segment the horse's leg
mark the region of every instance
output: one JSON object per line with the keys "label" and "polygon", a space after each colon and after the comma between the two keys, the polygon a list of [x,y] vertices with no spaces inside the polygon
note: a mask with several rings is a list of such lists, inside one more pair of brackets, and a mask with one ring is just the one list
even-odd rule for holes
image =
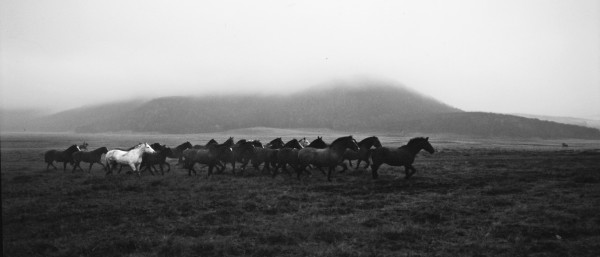
{"label": "horse's leg", "polygon": [[335,166],[330,166],[328,171],[327,178],[328,182],[332,182],[331,179],[331,175],[336,166],[334,165]]}
{"label": "horse's leg", "polygon": [[91,169],[94,163],[93,161],[91,162],[90,163],[88,173],[91,173]]}
{"label": "horse's leg", "polygon": [[110,163],[110,162],[107,161],[105,167],[105,168],[107,171],[105,175],[107,175],[111,173],[112,173],[112,167]]}
{"label": "horse's leg", "polygon": [[[79,164],[78,162],[75,162],[73,166],[72,173],[74,173]],[[83,169],[82,170],[83,172]]]}
{"label": "horse's leg", "polygon": [[368,159],[366,159],[364,160],[366,164],[365,165],[363,169],[367,169],[371,163],[370,162]]}
{"label": "horse's leg", "polygon": [[[97,163],[102,166],[104,170],[106,170],[106,166],[100,162]],[[90,172],[91,170],[91,165],[90,167]]]}
{"label": "horse's leg", "polygon": [[317,166],[317,168],[321,171],[324,176],[326,176],[327,175],[324,170],[323,170],[321,166]]}
{"label": "horse's leg", "polygon": [[132,168],[133,172],[136,172],[139,178],[140,176],[141,178],[141,174],[140,169],[141,163],[137,164],[132,163],[128,165]]}
{"label": "horse's leg", "polygon": [[[338,165],[341,166],[343,168],[340,172],[340,173],[344,173],[348,168],[346,164],[343,162]],[[350,164],[350,167],[352,167],[352,165],[350,161],[349,160]]]}
{"label": "horse's leg", "polygon": [[212,174],[213,169],[216,165],[211,163],[210,165],[209,163],[208,170],[206,177],[208,179]]}
{"label": "horse's leg", "polygon": [[[411,165],[410,164],[405,166],[406,171],[406,175],[405,179],[409,179],[411,177],[416,173],[416,169]],[[409,170],[412,170],[412,172],[409,172]]]}
{"label": "horse's leg", "polygon": [[[170,164],[169,163],[165,161],[164,164],[167,165],[167,171],[165,172],[170,172]],[[162,164],[161,165],[162,167]]]}
{"label": "horse's leg", "polygon": [[362,163],[362,159],[358,158],[360,159],[357,159],[357,161],[355,169],[358,169],[360,166],[361,161]]}
{"label": "horse's leg", "polygon": [[63,164],[63,171],[66,171],[67,162],[65,161]]}
{"label": "horse's leg", "polygon": [[382,165],[379,163],[374,163],[371,165],[372,173],[372,177],[373,179],[377,179],[378,177],[378,171],[377,173],[378,168]]}
{"label": "horse's leg", "polygon": [[404,168],[405,166],[405,179],[408,179],[410,176],[410,170],[409,165],[405,165]]}

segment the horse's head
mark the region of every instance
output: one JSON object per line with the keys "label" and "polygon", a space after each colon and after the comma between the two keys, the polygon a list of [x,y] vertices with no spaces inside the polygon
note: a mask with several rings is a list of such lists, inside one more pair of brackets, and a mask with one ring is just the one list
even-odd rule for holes
{"label": "horse's head", "polygon": [[73,153],[79,151],[81,151],[79,146],[77,145],[72,145],[63,152],[67,153],[69,156]]}
{"label": "horse's head", "polygon": [[283,147],[284,145],[284,143],[281,137],[279,137],[270,141],[266,146],[266,147],[273,149],[278,149]]}
{"label": "horse's head", "polygon": [[144,144],[140,144],[140,149],[142,149],[142,152],[147,153],[155,153],[155,150],[147,143],[142,143]]}
{"label": "horse's head", "polygon": [[411,139],[407,145],[410,147],[415,148],[419,150],[422,149],[432,154],[436,151],[435,150],[432,146],[429,141],[428,142],[429,137],[424,138],[422,137],[418,137],[420,138],[415,138]]}
{"label": "horse's head", "polygon": [[254,153],[255,152],[255,148],[254,144],[250,141],[246,141],[237,146],[244,152]]}
{"label": "horse's head", "polygon": [[174,153],[173,152],[171,148],[170,147],[166,147],[164,144],[163,147],[161,151],[160,152],[165,156],[170,157],[168,156],[173,156]]}
{"label": "horse's head", "polygon": [[234,139],[233,137],[229,137],[229,139],[225,141],[222,145],[226,145],[230,147],[234,145]]}
{"label": "horse's head", "polygon": [[255,148],[263,148],[263,144],[259,141],[261,140],[253,140],[251,141],[250,141]]}
{"label": "horse's head", "polygon": [[101,147],[96,150],[97,151],[101,154],[106,154],[108,151],[107,147]]}
{"label": "horse's head", "polygon": [[351,136],[347,136],[345,137],[341,137],[333,141],[330,146],[332,148],[339,148],[350,149],[354,151],[358,151],[359,149],[358,145],[355,139]]}
{"label": "horse's head", "polygon": [[306,146],[310,145],[310,141],[305,138],[307,137],[302,138],[302,139],[298,141],[302,147],[308,147]]}
{"label": "horse's head", "polygon": [[300,142],[300,141],[296,139],[293,139],[289,141],[282,147],[285,148],[291,148],[300,149],[304,148]]}
{"label": "horse's head", "polygon": [[213,145],[218,145],[218,142],[214,139],[212,139],[208,141],[205,146],[207,147]]}
{"label": "horse's head", "polygon": [[322,137],[317,137],[317,139],[313,140],[307,147],[317,148],[319,149],[326,148],[327,146],[327,144],[323,141]]}
{"label": "horse's head", "polygon": [[161,151],[163,149],[163,145],[162,145],[159,143],[154,143],[150,145],[155,151]]}

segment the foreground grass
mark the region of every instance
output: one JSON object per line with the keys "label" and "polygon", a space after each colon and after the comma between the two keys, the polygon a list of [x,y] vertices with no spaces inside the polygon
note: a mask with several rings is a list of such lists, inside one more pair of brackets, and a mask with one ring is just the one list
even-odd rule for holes
{"label": "foreground grass", "polygon": [[534,255],[577,256],[597,256],[600,252],[600,153],[592,151],[569,152],[524,150],[517,151],[486,149],[446,149],[432,156],[422,155],[416,162],[417,174],[409,181],[402,179],[402,174],[389,168],[383,169],[379,181],[371,180],[369,171],[360,170],[337,175],[331,184],[318,171],[299,182],[292,176],[283,175],[274,179],[251,170],[242,175],[233,176],[229,171],[207,179],[203,176],[188,177],[183,170],[175,170],[164,176],[104,175],[99,169],[91,174],[34,170],[2,173],[2,200],[3,256],[349,256],[413,256],[426,255],[455,256],[493,255],[516,256]]}

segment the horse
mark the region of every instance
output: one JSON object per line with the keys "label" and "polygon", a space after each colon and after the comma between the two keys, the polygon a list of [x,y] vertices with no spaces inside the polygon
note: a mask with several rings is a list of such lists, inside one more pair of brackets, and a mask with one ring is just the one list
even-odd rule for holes
{"label": "horse", "polygon": [[375,147],[377,148],[382,147],[381,143],[376,136],[372,136],[364,139],[358,142],[359,150],[357,151],[346,150],[344,154],[344,159],[349,161],[348,162],[351,168],[352,166],[352,160],[358,160],[355,169],[358,169],[362,160],[367,164],[363,167],[366,169],[370,164],[370,160],[369,162],[370,157],[371,147]]}
{"label": "horse", "polygon": [[281,137],[279,137],[272,140],[268,143],[265,146],[265,148],[275,149],[279,149],[283,147],[284,143]]}
{"label": "horse", "polygon": [[264,163],[262,170],[263,173],[266,170],[270,170],[276,160],[276,156],[278,149],[283,148],[284,144],[280,136],[272,140],[268,143],[262,148],[256,148],[255,153],[251,161],[252,165],[256,171],[258,170],[260,165]]}
{"label": "horse", "polygon": [[309,147],[319,149],[323,149],[328,147],[328,144],[323,141],[322,137],[316,137],[318,138],[313,141],[307,146],[304,148]]}
{"label": "horse", "polygon": [[346,137],[341,137],[333,141],[327,148],[319,149],[309,147],[299,150],[298,155],[298,164],[296,171],[299,180],[301,174],[306,168],[309,165],[314,165],[318,167],[329,167],[327,178],[331,183],[331,175],[333,170],[344,160],[343,155],[346,149],[350,149],[358,152],[358,145],[352,136],[344,136]]}
{"label": "horse", "polygon": [[167,172],[171,171],[170,170],[170,164],[166,160],[167,157],[172,155],[172,149],[164,145],[160,145],[152,148],[157,150],[153,153],[144,153],[142,156],[142,162],[140,168],[144,167],[143,171],[144,170],[149,169],[150,173],[154,175],[152,168],[156,171],[158,170],[153,165],[158,165],[160,169],[162,175],[164,175],[163,165],[167,165]]}
{"label": "horse", "polygon": [[191,176],[192,170],[196,176],[197,173],[194,167],[196,163],[208,165],[208,169],[207,178],[212,174],[214,167],[220,164],[220,159],[222,159],[224,155],[229,155],[232,151],[231,147],[227,144],[221,144],[219,145],[212,145],[209,147],[200,149],[192,148],[184,150],[183,154],[184,158],[184,167],[188,169],[188,175]]}
{"label": "horse", "polygon": [[304,137],[304,139],[303,137],[300,141],[299,139],[298,141],[303,148],[306,147],[308,147],[309,146],[311,142]]}
{"label": "horse", "polygon": [[[254,141],[249,141],[242,139],[232,146],[232,154],[228,156],[223,158],[223,161],[232,163],[232,171],[235,175],[235,162],[239,162],[242,164],[240,169],[242,173],[250,161],[253,157],[255,153],[255,149],[256,149]],[[261,147],[263,145],[258,142]]]}
{"label": "horse", "polygon": [[220,144],[214,139],[209,140],[205,145],[194,145],[193,148],[196,149],[206,149],[211,146]]}
{"label": "horse", "polygon": [[138,177],[141,176],[140,171],[140,166],[142,161],[142,157],[143,153],[155,153],[154,149],[147,143],[140,143],[128,151],[118,150],[111,150],[106,153],[105,160],[107,171],[106,175],[111,174],[112,172],[112,168],[118,164],[125,164],[130,166],[134,172],[137,172]]}
{"label": "horse", "polygon": [[286,166],[289,165],[295,168],[298,163],[298,154],[299,150],[304,148],[298,139],[293,139],[289,141],[276,153],[277,161],[276,160],[277,165],[272,175],[274,177],[277,175],[280,168],[287,171]]}
{"label": "horse", "polygon": [[412,139],[405,145],[398,148],[379,147],[372,150],[371,157],[373,162],[371,166],[373,179],[377,179],[378,175],[377,171],[380,166],[385,163],[391,166],[405,166],[405,179],[408,179],[417,172],[416,170],[412,165],[418,152],[425,150],[431,154],[435,152],[434,148],[431,145],[428,140],[429,138],[418,137]]}
{"label": "horse", "polygon": [[73,153],[72,156],[74,163],[72,172],[73,172],[77,169],[75,168],[80,168],[83,172],[83,170],[80,166],[81,161],[82,162],[90,163],[88,173],[91,172],[91,169],[94,163],[97,163],[102,166],[105,171],[106,167],[102,164],[101,159],[102,155],[107,153],[108,149],[105,147],[101,147],[92,151],[86,152],[88,151],[78,151]]}
{"label": "horse", "polygon": [[63,162],[63,171],[66,171],[66,167],[67,163],[71,163],[73,166],[73,162],[72,153],[80,151],[80,148],[76,145],[72,145],[63,151],[54,150],[50,150],[46,151],[44,155],[44,159],[47,164],[47,171],[51,165],[57,171],[57,167],[53,164],[54,161],[59,162]]}

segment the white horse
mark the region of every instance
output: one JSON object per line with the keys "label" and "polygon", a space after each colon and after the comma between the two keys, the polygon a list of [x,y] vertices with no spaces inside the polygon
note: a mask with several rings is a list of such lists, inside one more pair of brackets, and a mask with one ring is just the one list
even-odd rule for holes
{"label": "white horse", "polygon": [[310,141],[305,138],[307,137],[304,137],[304,138],[298,141],[303,148],[309,147],[308,146],[310,143]]}
{"label": "white horse", "polygon": [[106,175],[111,174],[112,172],[112,168],[118,164],[125,165],[129,165],[134,172],[137,172],[137,175],[140,176],[140,167],[142,160],[142,155],[145,153],[156,153],[148,143],[141,143],[127,151],[121,150],[111,150],[106,153],[105,160],[107,171]]}

